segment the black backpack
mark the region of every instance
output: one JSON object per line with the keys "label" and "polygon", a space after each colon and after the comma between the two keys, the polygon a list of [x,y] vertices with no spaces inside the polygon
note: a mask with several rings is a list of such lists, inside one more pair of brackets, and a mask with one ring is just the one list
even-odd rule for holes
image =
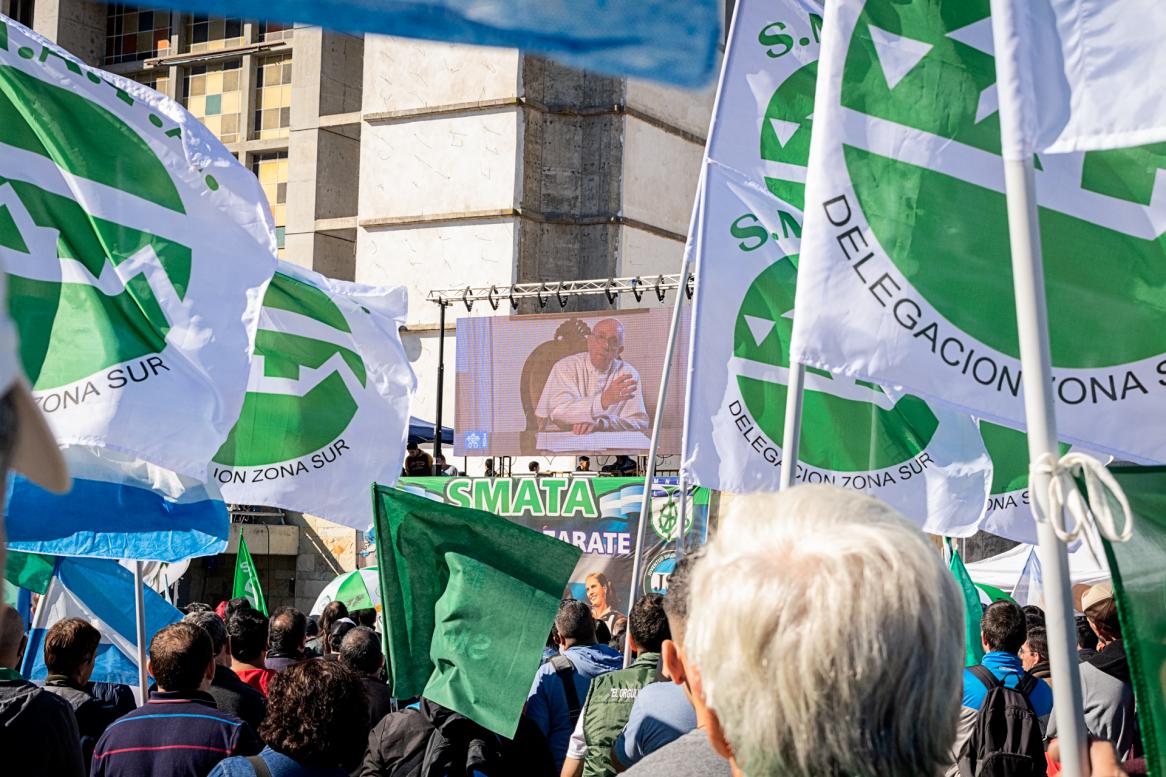
{"label": "black backpack", "polygon": [[571,728],[573,732],[580,715],[583,705],[579,698],[573,677],[575,672],[575,667],[569,658],[560,654],[553,657],[549,661],[562,684],[567,703]]}
{"label": "black backpack", "polygon": [[969,667],[973,675],[983,683],[986,689],[986,695],[977,716],[971,735],[960,752],[958,764],[961,777],[1046,777],[1047,769],[1040,723],[1028,697],[1036,686],[1037,679],[1025,671],[1014,688],[1007,687],[990,671],[981,665]]}

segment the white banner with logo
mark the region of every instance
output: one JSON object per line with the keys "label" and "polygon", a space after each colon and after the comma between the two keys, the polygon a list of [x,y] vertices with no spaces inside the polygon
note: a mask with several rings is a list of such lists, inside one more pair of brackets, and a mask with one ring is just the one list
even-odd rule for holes
{"label": "white banner with logo", "polygon": [[209,472],[228,502],[277,506],[313,514],[363,531],[372,523],[370,488],[373,483],[393,485],[400,474],[408,430],[409,404],[417,383],[398,333],[406,318],[407,294],[405,287],[377,287],[334,280],[282,261],[265,297],[246,396],[240,418],[214,459]]}
{"label": "white banner with logo", "polygon": [[259,183],[200,122],[173,101],[133,81],[92,68],[8,18],[0,17],[0,258],[8,275],[9,305],[21,335],[21,359],[36,401],[60,442],[112,448],[199,480],[238,416],[247,382],[250,354],[262,296],[275,267],[275,239],[269,208]]}
{"label": "white banner with logo", "polygon": [[[790,362],[789,349],[803,215],[804,182],[813,120],[820,4],[790,1],[779,3],[742,2],[738,7],[711,135],[696,225],[688,247],[695,252],[698,279],[693,325],[685,467],[693,483],[721,490],[744,492],[777,489]],[[974,422],[967,415],[934,410],[915,396],[892,396],[876,384],[833,376],[819,369],[807,373],[797,483],[825,482],[878,495],[927,530],[956,537],[974,534],[986,503],[991,467]]]}
{"label": "white banner with logo", "polygon": [[[830,4],[825,23],[800,278],[792,350],[795,358],[835,373],[895,386],[1017,429],[1025,425],[1020,357],[1016,326],[989,1],[902,3],[891,0],[839,0]],[[1058,433],[1063,441],[1139,462],[1166,461],[1166,248],[1166,215],[1157,184],[1166,162],[1166,147],[1155,145],[1129,149],[1035,156],[1035,167]]]}

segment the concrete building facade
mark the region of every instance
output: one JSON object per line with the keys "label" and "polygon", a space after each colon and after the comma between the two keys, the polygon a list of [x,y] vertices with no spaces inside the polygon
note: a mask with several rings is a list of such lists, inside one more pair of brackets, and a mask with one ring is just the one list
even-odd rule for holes
{"label": "concrete building facade", "polygon": [[[212,129],[237,158],[257,175],[271,203],[281,257],[335,278],[408,287],[410,314],[402,335],[420,383],[413,414],[432,420],[436,402],[437,306],[425,299],[432,289],[639,275],[648,278],[678,271],[713,99],[713,88],[697,93],[580,71],[523,52],[342,33],[260,21],[212,18],[160,9],[72,0],[0,0],[0,10],[94,65],[149,85],[178,101]],[[315,517],[261,510],[241,517],[272,605],[291,604],[307,610],[330,578],[364,563],[362,534]],[[227,593],[234,556],[192,563],[186,595],[214,599]],[[251,539],[255,523],[298,527],[294,566],[285,536],[265,564],[263,538]],[[455,392],[452,378],[444,383],[444,422],[453,425]],[[445,352],[447,366],[455,362],[455,310],[450,310]],[[608,306],[605,298],[570,300],[567,310]],[[660,304],[649,294],[641,304]],[[480,305],[473,314],[494,313]]]}
{"label": "concrete building facade", "polygon": [[[678,271],[693,203],[714,91],[693,92],[579,71],[516,51],[367,36],[366,41],[356,263],[357,281],[402,283],[410,289],[410,315],[404,338],[420,382],[414,414],[432,419],[437,400],[438,306],[425,300],[432,289],[631,276],[650,278]],[[445,362],[452,365],[455,355],[454,318],[468,313],[459,306],[448,311]],[[452,380],[444,384],[443,422],[452,425],[455,398]],[[607,307],[603,296],[570,300],[567,310]],[[495,314],[487,305],[478,304],[472,315]]]}

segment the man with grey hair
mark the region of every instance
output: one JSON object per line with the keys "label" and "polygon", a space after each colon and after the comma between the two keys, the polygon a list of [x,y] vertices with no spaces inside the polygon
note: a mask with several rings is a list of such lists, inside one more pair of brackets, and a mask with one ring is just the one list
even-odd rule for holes
{"label": "man with grey hair", "polygon": [[582,435],[597,431],[648,431],[649,423],[638,372],[620,357],[624,349],[624,327],[617,319],[608,318],[598,322],[587,336],[588,351],[566,356],[554,364],[543,388],[535,413],[544,431],[565,430]]}
{"label": "man with grey hair", "polygon": [[263,694],[243,682],[231,668],[230,640],[225,624],[214,611],[197,611],[186,615],[181,621],[201,627],[210,636],[215,659],[215,673],[207,691],[214,699],[219,709],[236,716],[251,726],[252,730],[257,732],[266,714],[266,699]]}
{"label": "man with grey hair", "polygon": [[[934,777],[944,772],[955,730],[964,651],[962,603],[956,584],[936,551],[919,530],[887,505],[866,495],[827,486],[801,486],[775,494],[756,494],[735,498],[692,575],[684,654],[681,669],[713,747],[730,762],[735,774],[816,777],[871,775]],[[669,777],[695,773],[674,768]]]}

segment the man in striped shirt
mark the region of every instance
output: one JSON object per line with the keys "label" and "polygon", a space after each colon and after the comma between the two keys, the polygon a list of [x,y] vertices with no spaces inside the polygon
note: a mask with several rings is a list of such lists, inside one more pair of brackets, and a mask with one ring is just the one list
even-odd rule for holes
{"label": "man in striped shirt", "polygon": [[261,743],[248,725],[236,717],[217,709],[214,699],[206,692],[215,670],[212,642],[206,631],[192,624],[179,622],[160,630],[150,642],[148,668],[158,685],[146,704],[113,722],[99,740],[94,752],[90,777],[137,777],[141,775],[165,775],[169,777],[205,777],[220,760],[233,755],[253,755],[260,751]]}

